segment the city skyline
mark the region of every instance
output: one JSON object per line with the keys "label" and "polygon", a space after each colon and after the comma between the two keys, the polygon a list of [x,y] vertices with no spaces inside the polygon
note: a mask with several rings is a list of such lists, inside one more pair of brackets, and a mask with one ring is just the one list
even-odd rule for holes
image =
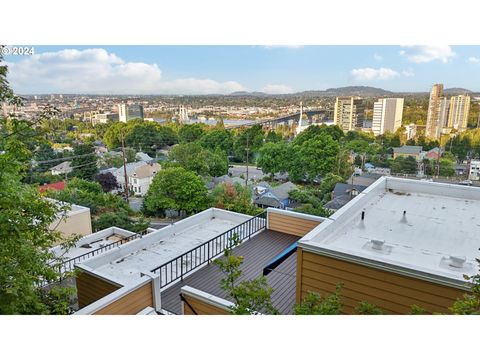
{"label": "city skyline", "polygon": [[228,94],[239,91],[262,92],[269,94],[283,94],[348,86],[372,86],[395,92],[428,92],[433,83],[444,83],[446,88],[459,87],[479,92],[475,74],[480,73],[480,46],[34,46],[35,54],[30,56],[4,56],[9,68],[9,77],[12,88],[21,95],[59,93],[65,94],[158,95],[191,95]]}

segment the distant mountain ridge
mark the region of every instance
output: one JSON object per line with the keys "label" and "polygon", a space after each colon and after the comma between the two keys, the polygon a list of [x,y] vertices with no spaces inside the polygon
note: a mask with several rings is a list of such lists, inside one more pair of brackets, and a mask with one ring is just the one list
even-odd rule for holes
{"label": "distant mountain ridge", "polygon": [[[240,96],[263,97],[276,97],[274,96],[289,97],[301,96],[306,97],[326,97],[349,96],[374,97],[378,97],[411,94],[428,94],[430,90],[418,92],[391,91],[380,88],[368,86],[345,86],[347,87],[330,88],[323,90],[309,90],[300,92],[285,94],[269,94],[262,92],[257,92],[239,91],[231,93],[230,96]],[[456,88],[449,88],[444,90],[444,93],[448,95],[471,94],[478,93],[468,89],[455,87]]]}

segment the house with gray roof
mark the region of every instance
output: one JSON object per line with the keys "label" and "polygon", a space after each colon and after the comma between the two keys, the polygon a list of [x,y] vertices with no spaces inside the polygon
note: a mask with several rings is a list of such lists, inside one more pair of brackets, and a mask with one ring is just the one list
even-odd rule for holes
{"label": "house with gray roof", "polygon": [[275,187],[271,187],[267,184],[263,186],[257,186],[254,190],[254,198],[253,203],[259,207],[265,208],[272,207],[277,208],[284,209],[288,208],[291,202],[289,196],[289,192],[293,190],[297,189],[297,186],[291,182],[287,182]]}
{"label": "house with gray roof", "polygon": [[332,200],[326,203],[324,207],[330,210],[335,211],[342,207],[368,187],[368,186],[352,184],[337,183],[332,193]]}

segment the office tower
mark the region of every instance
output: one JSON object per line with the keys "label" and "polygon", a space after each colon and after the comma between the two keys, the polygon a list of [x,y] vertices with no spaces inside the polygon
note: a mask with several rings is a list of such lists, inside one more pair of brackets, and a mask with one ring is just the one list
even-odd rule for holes
{"label": "office tower", "polygon": [[403,110],[404,100],[403,98],[386,98],[380,99],[374,103],[373,115],[372,128],[373,133],[377,136],[383,134],[387,131],[394,133],[397,129],[401,127],[402,123]]}
{"label": "office tower", "polygon": [[119,115],[119,121],[122,122],[127,122],[128,120],[135,119],[139,119],[143,120],[144,118],[143,106],[138,104],[136,104],[128,105],[123,103],[118,105]]}
{"label": "office tower", "polygon": [[440,122],[440,104],[443,94],[443,84],[434,84],[430,93],[428,112],[427,118],[426,131],[425,133],[427,137],[433,138],[437,138],[440,136],[440,132],[442,125]]}
{"label": "office tower", "polygon": [[470,95],[458,95],[456,96],[452,96],[450,100],[450,107],[447,125],[448,128],[452,128],[458,130],[459,132],[466,131],[470,107]]}
{"label": "office tower", "polygon": [[347,131],[353,130],[356,128],[362,128],[364,121],[364,111],[365,109],[363,99],[356,97],[337,97],[336,100],[334,114],[334,124],[339,126],[342,130]]}

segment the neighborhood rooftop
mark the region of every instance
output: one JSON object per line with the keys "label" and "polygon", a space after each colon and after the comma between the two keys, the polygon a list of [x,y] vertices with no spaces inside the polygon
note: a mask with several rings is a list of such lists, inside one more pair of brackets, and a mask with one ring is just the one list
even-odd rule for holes
{"label": "neighborhood rooftop", "polygon": [[397,272],[455,286],[464,284],[464,274],[473,275],[478,271],[475,260],[479,254],[480,240],[478,233],[480,226],[480,189],[464,186],[387,177],[383,177],[359,195],[302,239],[298,245],[314,252],[380,268],[389,268]]}
{"label": "neighborhood rooftop", "polygon": [[80,265],[82,267],[116,283],[124,285],[140,277],[142,273],[146,273],[201,244],[206,242],[248,220],[251,216],[227,211],[215,208],[211,208],[147,235],[140,239],[123,245],[102,255],[96,257]]}

